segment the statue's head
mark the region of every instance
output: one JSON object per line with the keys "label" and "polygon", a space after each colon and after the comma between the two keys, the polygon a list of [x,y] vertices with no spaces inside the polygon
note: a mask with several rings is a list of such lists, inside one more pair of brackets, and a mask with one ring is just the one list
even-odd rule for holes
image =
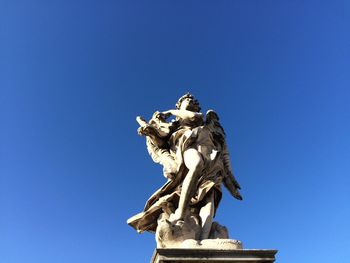
{"label": "statue's head", "polygon": [[198,101],[192,94],[188,93],[186,93],[186,94],[179,98],[178,102],[176,104],[176,109],[184,109],[195,112],[199,112],[201,109]]}

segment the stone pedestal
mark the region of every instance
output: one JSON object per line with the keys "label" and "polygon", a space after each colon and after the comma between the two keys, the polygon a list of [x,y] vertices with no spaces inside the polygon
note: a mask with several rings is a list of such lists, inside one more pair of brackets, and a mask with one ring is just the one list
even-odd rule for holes
{"label": "stone pedestal", "polygon": [[275,255],[278,251],[276,250],[238,249],[234,250],[203,249],[197,249],[167,248],[157,248],[155,251],[151,260],[151,263],[218,263],[273,263],[275,260]]}

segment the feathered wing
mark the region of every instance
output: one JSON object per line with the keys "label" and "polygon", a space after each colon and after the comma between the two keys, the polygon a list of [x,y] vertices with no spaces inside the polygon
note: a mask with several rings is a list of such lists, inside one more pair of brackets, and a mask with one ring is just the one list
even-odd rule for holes
{"label": "feathered wing", "polygon": [[147,150],[152,159],[155,163],[159,163],[161,162],[160,153],[161,149],[156,146],[152,141],[150,137],[146,136],[146,142]]}
{"label": "feathered wing", "polygon": [[223,154],[225,170],[226,170],[225,176],[223,182],[225,186],[232,195],[234,197],[239,200],[241,200],[243,199],[241,195],[240,194],[239,189],[241,189],[240,185],[239,184],[235,178],[232,171],[231,164],[230,160],[229,155],[226,144],[225,145]]}
{"label": "feathered wing", "polygon": [[163,167],[163,176],[170,180],[174,180],[178,171],[178,160],[175,155],[170,152],[169,149],[163,148],[158,147],[152,140],[151,138],[147,136],[146,139],[147,149],[153,161],[162,165]]}
{"label": "feathered wing", "polygon": [[232,170],[230,158],[225,139],[225,134],[224,130],[220,124],[218,115],[213,110],[209,110],[206,115],[206,126],[211,130],[214,140],[218,142],[221,146],[222,150],[222,155],[225,173],[224,171],[224,177],[223,182],[224,186],[228,189],[232,196],[239,200],[242,200],[242,197],[239,192],[240,186],[233,174],[233,170]]}

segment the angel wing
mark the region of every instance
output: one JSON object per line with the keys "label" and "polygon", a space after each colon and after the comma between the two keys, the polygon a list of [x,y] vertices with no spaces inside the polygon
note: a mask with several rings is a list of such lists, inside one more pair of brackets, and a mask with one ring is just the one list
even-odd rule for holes
{"label": "angel wing", "polygon": [[156,126],[151,125],[152,120],[160,113],[156,111],[153,115],[152,119],[148,122],[145,121],[141,116],[137,116],[136,119],[140,126],[138,129],[138,134],[146,137],[146,142],[147,150],[152,159],[155,163],[161,163],[161,157],[163,152],[165,151],[163,147],[165,146],[166,142],[162,136],[160,130],[155,127]]}
{"label": "angel wing", "polygon": [[156,146],[152,141],[150,137],[147,136],[146,138],[146,142],[147,150],[152,159],[155,163],[160,163],[161,159],[160,157],[160,153],[161,149]]}
{"label": "angel wing", "polygon": [[243,199],[239,191],[241,188],[239,184],[235,178],[232,171],[230,159],[229,158],[229,154],[227,150],[227,147],[225,147],[223,155],[224,164],[226,172],[225,175],[223,182],[226,188],[228,189],[232,196],[239,200],[241,200]]}
{"label": "angel wing", "polygon": [[205,125],[211,130],[214,141],[221,146],[224,169],[225,170],[224,175],[223,183],[230,193],[234,197],[239,200],[243,199],[239,192],[240,186],[233,174],[229,154],[226,143],[224,130],[219,121],[219,118],[216,112],[212,110],[208,110],[206,114],[206,120]]}

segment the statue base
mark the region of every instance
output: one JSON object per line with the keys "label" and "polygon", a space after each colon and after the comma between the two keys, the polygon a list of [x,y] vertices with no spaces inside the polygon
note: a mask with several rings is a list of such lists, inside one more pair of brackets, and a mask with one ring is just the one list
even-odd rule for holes
{"label": "statue base", "polygon": [[191,249],[211,249],[218,250],[216,249],[225,250],[230,250],[243,249],[243,247],[242,242],[238,240],[226,239],[221,239],[217,238],[219,239],[206,239],[199,241],[200,240],[188,239],[187,240],[180,242],[169,242],[168,246],[164,247],[157,247],[160,248],[172,248]]}
{"label": "statue base", "polygon": [[219,263],[223,262],[228,263],[273,263],[275,260],[275,255],[277,252],[277,250],[269,250],[247,249],[208,249],[200,248],[202,249],[192,248],[157,248],[155,251],[151,260],[151,263],[202,263],[206,262],[211,263]]}

